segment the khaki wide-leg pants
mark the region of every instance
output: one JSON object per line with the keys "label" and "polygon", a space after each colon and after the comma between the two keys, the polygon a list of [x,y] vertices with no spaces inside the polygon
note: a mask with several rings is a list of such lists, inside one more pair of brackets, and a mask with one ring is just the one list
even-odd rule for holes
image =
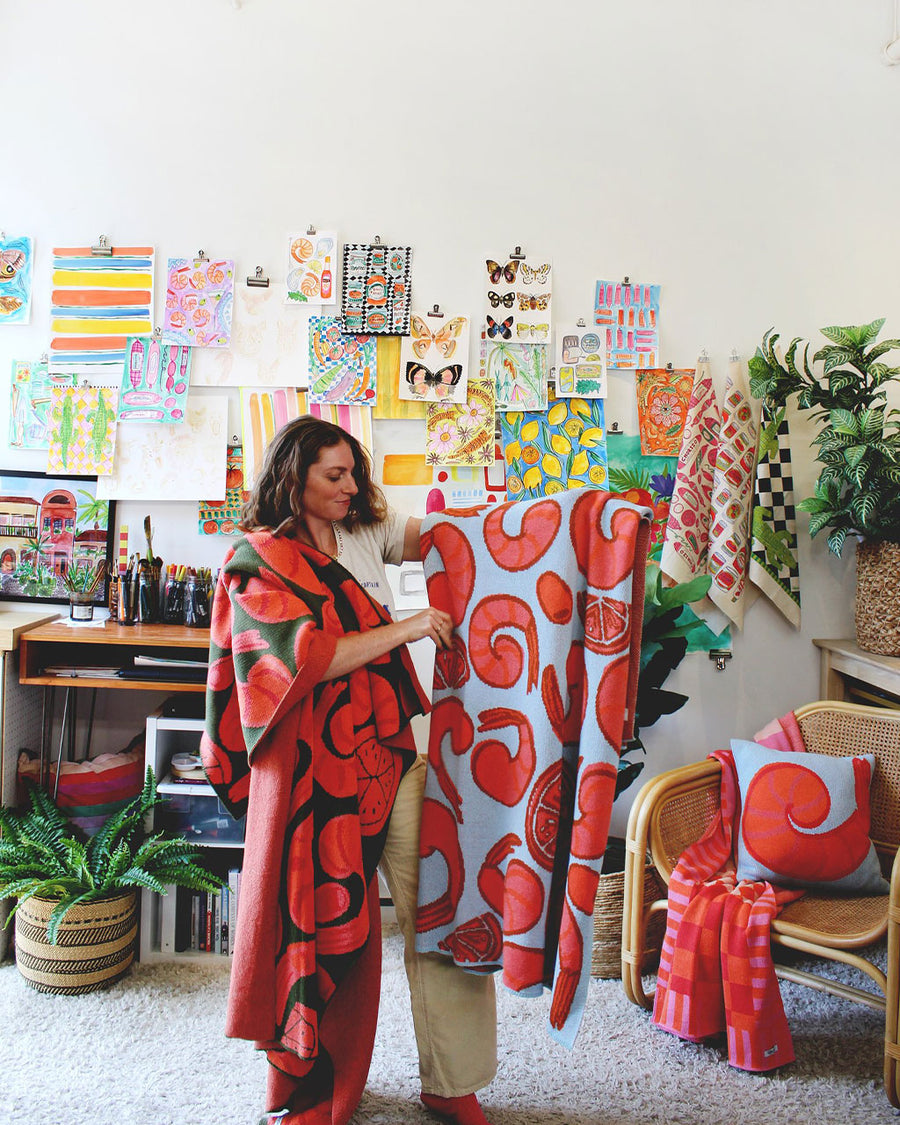
{"label": "khaki wide-leg pants", "polygon": [[419,834],[426,768],[421,756],[403,778],[395,800],[380,867],[391,894],[405,945],[405,966],[408,979],[423,1091],[445,1097],[459,1097],[480,1089],[492,1080],[497,1068],[496,1009],[493,974],[474,974],[458,968],[449,957],[439,954],[415,952],[415,919],[417,902]]}

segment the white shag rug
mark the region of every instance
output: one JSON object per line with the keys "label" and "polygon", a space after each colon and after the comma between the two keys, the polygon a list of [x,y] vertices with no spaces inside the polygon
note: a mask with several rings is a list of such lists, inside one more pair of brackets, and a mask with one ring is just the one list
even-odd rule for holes
{"label": "white shag rug", "polygon": [[[571,1053],[555,1044],[544,1031],[549,999],[526,1000],[498,987],[500,1068],[496,1079],[480,1096],[491,1125],[761,1125],[876,1125],[898,1121],[881,1088],[883,1019],[879,1013],[786,983],[781,985],[799,1061],[765,1078],[736,1071],[724,1062],[723,1044],[689,1045],[651,1028],[648,1014],[627,1002],[620,981],[593,981],[581,1032]],[[44,996],[27,986],[9,960],[0,967],[0,1123],[16,1125],[256,1125],[262,1111],[266,1064],[249,1043],[225,1039],[222,1032],[228,976],[227,965],[198,962],[136,966],[124,980],[104,991],[77,997]],[[385,930],[382,1002],[377,1043],[366,1093],[353,1125],[426,1125],[435,1121],[418,1103],[417,1062],[399,934]]]}

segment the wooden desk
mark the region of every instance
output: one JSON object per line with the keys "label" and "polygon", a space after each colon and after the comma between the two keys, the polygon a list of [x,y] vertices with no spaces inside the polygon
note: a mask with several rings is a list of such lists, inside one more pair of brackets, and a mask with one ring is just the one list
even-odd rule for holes
{"label": "wooden desk", "polygon": [[148,652],[155,656],[207,660],[210,634],[208,629],[196,629],[178,625],[142,624],[126,626],[107,620],[103,625],[70,626],[63,620],[42,625],[23,634],[19,643],[21,684],[78,688],[101,688],[121,690],[147,690],[159,692],[203,692],[206,685],[175,680],[125,679],[113,676],[99,678],[46,675],[42,671],[46,666],[97,667],[131,667],[134,655]]}
{"label": "wooden desk", "polygon": [[864,651],[851,639],[814,639],[813,643],[821,650],[820,663],[820,697],[824,699],[845,700],[873,703],[884,706],[900,706],[900,658],[883,656]]}

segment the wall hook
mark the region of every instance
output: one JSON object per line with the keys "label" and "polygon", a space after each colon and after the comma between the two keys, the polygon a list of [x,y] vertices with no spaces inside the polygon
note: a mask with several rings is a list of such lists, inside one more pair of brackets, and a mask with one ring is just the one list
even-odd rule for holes
{"label": "wall hook", "polygon": [[247,276],[246,281],[247,286],[252,287],[269,287],[269,278],[264,273],[262,265],[256,267],[254,275]]}
{"label": "wall hook", "polygon": [[510,260],[521,260],[525,258],[525,254],[523,253],[520,245],[516,245],[514,251],[509,254]]}
{"label": "wall hook", "polygon": [[711,649],[708,653],[708,658],[715,661],[717,672],[722,672],[726,670],[726,663],[732,659],[732,653],[730,650],[718,649]]}
{"label": "wall hook", "polygon": [[91,256],[103,256],[107,257],[112,256],[113,248],[106,235],[99,236],[98,243],[91,246]]}
{"label": "wall hook", "polygon": [[439,303],[435,303],[430,311],[425,315],[432,317],[439,318],[443,318],[444,314],[440,309]]}

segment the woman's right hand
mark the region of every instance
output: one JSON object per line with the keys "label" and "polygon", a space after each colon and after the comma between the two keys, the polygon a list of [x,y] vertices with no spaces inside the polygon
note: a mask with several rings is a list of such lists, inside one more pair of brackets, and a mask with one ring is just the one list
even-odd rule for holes
{"label": "woman's right hand", "polygon": [[448,614],[433,607],[427,609],[419,612],[401,622],[407,628],[407,635],[404,639],[407,643],[427,637],[431,638],[439,649],[449,648],[453,631],[453,625],[452,620]]}

